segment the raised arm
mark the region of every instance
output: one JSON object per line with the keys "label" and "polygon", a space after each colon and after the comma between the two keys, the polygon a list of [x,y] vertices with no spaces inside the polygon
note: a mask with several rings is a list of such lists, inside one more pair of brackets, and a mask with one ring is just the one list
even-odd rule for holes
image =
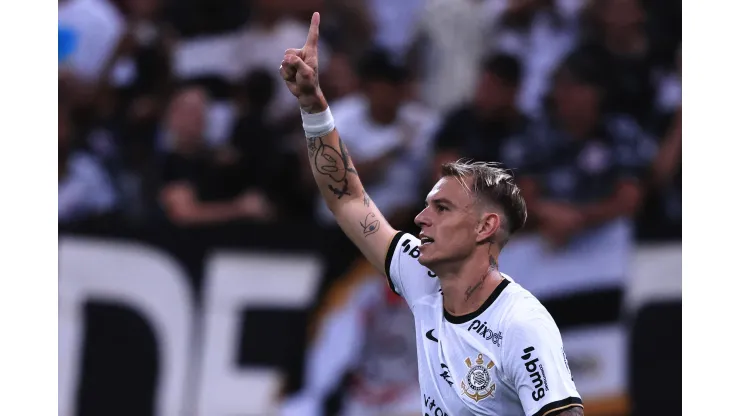
{"label": "raised arm", "polygon": [[327,103],[319,87],[318,62],[319,13],[314,13],[305,45],[300,49],[288,49],[280,67],[280,73],[289,89],[298,99],[306,132],[309,162],[316,182],[324,199],[344,232],[378,270],[384,273],[384,264],[388,248],[396,231],[392,229],[365,191],[347,151],[336,129]]}

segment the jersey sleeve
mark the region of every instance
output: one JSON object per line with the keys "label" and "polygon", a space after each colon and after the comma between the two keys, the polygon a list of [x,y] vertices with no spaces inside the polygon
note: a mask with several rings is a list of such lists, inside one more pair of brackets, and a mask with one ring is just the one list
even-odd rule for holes
{"label": "jersey sleeve", "polygon": [[512,382],[527,416],[546,416],[571,407],[583,405],[568,366],[559,330],[551,318],[542,316],[513,323],[504,336],[504,351],[506,363],[505,371]]}
{"label": "jersey sleeve", "polygon": [[397,294],[403,297],[410,307],[420,298],[439,291],[440,287],[436,275],[418,262],[420,243],[419,239],[408,233],[398,232],[393,238],[386,255],[385,264],[385,271],[390,288]]}

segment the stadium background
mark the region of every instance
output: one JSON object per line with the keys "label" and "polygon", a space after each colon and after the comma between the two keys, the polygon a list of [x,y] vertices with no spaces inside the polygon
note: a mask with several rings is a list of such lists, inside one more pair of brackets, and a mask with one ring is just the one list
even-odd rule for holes
{"label": "stadium background", "polygon": [[[375,278],[343,235],[327,220],[306,166],[298,112],[274,75],[285,48],[302,46],[311,11],[322,11],[321,81],[355,162],[361,161],[367,176],[394,223],[413,233],[412,215],[434,177],[433,165],[451,155],[506,160],[510,142],[525,155],[548,156],[535,142],[502,128],[465,128],[478,121],[456,110],[467,103],[506,113],[512,105],[533,124],[554,110],[549,95],[553,73],[573,50],[580,58],[568,67],[577,85],[602,89],[608,113],[630,118],[653,149],[640,167],[644,196],[634,215],[586,228],[567,243],[549,243],[551,236],[534,226],[508,245],[501,267],[541,299],[562,328],[568,359],[589,415],[674,414],[680,411],[681,251],[680,68],[681,2],[669,0],[350,0],[65,0],[59,2],[59,415],[274,415],[283,397],[303,391],[307,351],[326,321],[341,311],[360,281]],[[335,412],[349,388],[344,373],[321,398],[327,415]],[[369,149],[377,139],[380,147],[397,140],[414,150],[378,161]],[[367,98],[374,104],[376,118],[388,117],[387,129],[372,125],[357,110]],[[490,63],[493,84],[479,84],[481,62]],[[595,196],[578,188],[569,196],[574,204]],[[514,90],[515,102],[487,101],[479,96],[505,96]],[[604,176],[592,175],[597,187],[610,187]]]}

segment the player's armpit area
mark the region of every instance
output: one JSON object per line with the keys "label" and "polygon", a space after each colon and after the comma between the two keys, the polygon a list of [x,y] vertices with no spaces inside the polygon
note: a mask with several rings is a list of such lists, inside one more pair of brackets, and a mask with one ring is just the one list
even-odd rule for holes
{"label": "player's armpit area", "polygon": [[543,407],[536,413],[532,416],[584,416],[582,400],[577,397],[570,397],[565,399],[553,402],[548,404]]}

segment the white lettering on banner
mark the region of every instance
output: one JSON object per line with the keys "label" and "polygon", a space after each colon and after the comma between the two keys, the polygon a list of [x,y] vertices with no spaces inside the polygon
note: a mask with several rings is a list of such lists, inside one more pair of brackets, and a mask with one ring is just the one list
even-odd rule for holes
{"label": "white lettering on banner", "polygon": [[160,371],[155,394],[155,408],[158,415],[181,415],[187,388],[189,357],[189,347],[192,337],[193,308],[191,290],[181,267],[172,259],[157,250],[138,244],[116,243],[101,240],[79,239],[65,239],[60,241],[59,262],[59,388],[59,416],[71,416],[77,414],[73,403],[79,380],[80,364],[84,327],[83,309],[85,302],[91,300],[123,304],[137,311],[149,324],[157,341],[160,354]]}
{"label": "white lettering on banner", "polygon": [[305,308],[314,297],[319,284],[320,262],[312,256],[283,256],[279,257],[231,254],[216,254],[208,260],[204,278],[205,300],[201,319],[194,308],[191,288],[185,271],[170,257],[156,249],[139,244],[110,242],[92,239],[65,238],[60,240],[59,299],[59,416],[75,416],[74,399],[79,381],[81,347],[84,334],[83,306],[87,300],[123,304],[135,310],[149,323],[158,344],[160,368],[155,395],[156,415],[163,416],[192,414],[192,408],[205,409],[197,413],[216,416],[231,414],[268,414],[273,408],[282,377],[277,370],[265,368],[235,368],[239,318],[244,308],[264,305],[291,308]]}
{"label": "white lettering on banner", "polygon": [[[206,285],[204,291],[204,340],[202,362],[209,364],[203,369],[198,407],[198,415],[223,415],[246,414],[262,415],[274,412],[282,381],[280,373],[270,368],[244,370],[234,367],[239,344],[237,338],[240,312],[249,307],[307,308],[316,295],[320,274],[320,263],[316,257],[280,256],[228,253],[217,253],[206,262]],[[266,342],[262,339],[255,342]]]}

